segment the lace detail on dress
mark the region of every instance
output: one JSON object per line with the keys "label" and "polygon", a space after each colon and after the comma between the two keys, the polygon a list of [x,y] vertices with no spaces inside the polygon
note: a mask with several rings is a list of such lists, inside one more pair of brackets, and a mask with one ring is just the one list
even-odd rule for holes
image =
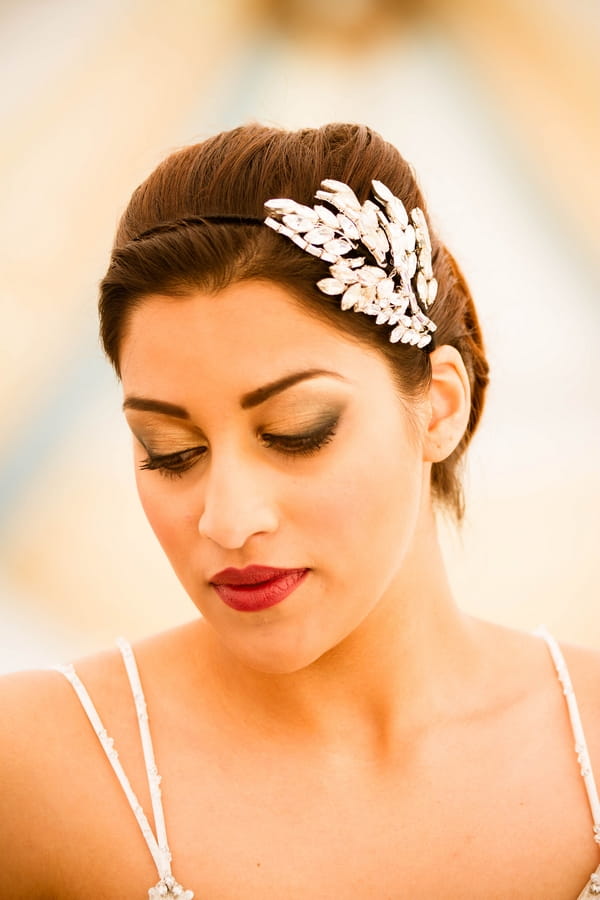
{"label": "lace detail on dress", "polygon": [[148,891],[149,900],[168,900],[173,897],[179,900],[192,900],[194,893],[183,888],[174,878],[171,871],[171,854],[167,840],[160,786],[161,778],[157,771],[149,728],[146,704],[133,651],[128,642],[121,638],[117,642],[123,659],[134,700],[151,799],[156,831],[155,835],[125,773],[114,745],[114,740],[109,736],[87,691],[72,665],[57,666],[53,667],[66,677],[74,689],[126,796],[156,866],[159,878],[158,883]]}

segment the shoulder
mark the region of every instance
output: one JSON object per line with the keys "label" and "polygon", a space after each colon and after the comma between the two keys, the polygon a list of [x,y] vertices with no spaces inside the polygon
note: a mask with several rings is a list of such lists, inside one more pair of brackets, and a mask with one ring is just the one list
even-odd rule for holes
{"label": "shoulder", "polygon": [[560,642],[559,646],[563,654],[571,679],[584,727],[586,731],[595,732],[600,740],[600,651],[582,646]]}
{"label": "shoulder", "polygon": [[[0,759],[14,767],[25,769],[43,760],[46,766],[50,765],[56,752],[70,743],[81,730],[82,716],[81,706],[72,687],[62,673],[56,669],[45,669],[18,672],[0,676]],[[110,695],[124,677],[118,649],[114,649],[77,660],[72,667],[89,690],[94,700]]]}
{"label": "shoulder", "polygon": [[[0,676],[0,844],[2,848],[3,879],[14,886],[14,898],[53,895],[52,887],[60,879],[61,853],[61,837],[68,805],[61,805],[69,782],[77,780],[78,750],[81,741],[89,738],[80,707],[72,688],[60,672],[53,670],[35,670]],[[100,671],[107,666],[98,658],[84,664]]]}
{"label": "shoulder", "polygon": [[[7,747],[16,747],[25,742],[34,753],[40,742],[36,736],[49,738],[63,733],[73,706],[73,690],[62,673],[56,669],[41,669],[13,673],[0,676],[0,721],[4,722],[0,734],[0,749],[6,751]],[[74,667],[78,674],[84,673],[100,684],[108,682],[114,677],[118,652],[116,649],[75,661]]]}
{"label": "shoulder", "polygon": [[[41,789],[51,781],[50,774],[58,779],[67,759],[70,772],[77,766],[78,752],[95,743],[96,739],[72,686],[60,671],[47,669],[21,672],[0,676],[0,803],[23,801],[25,805],[35,805],[36,801],[32,787]],[[128,741],[127,729],[132,720],[132,700],[125,668],[119,651],[116,646],[106,651],[78,659],[73,664],[73,668],[88,692],[102,721],[116,731],[123,743]],[[162,683],[177,658],[189,654],[189,647],[181,649],[183,629],[165,632],[134,645],[143,680],[145,674],[150,683]],[[17,797],[17,787],[26,782],[29,786],[28,797]]]}
{"label": "shoulder", "polygon": [[[0,731],[0,757],[2,764],[0,771],[5,772],[8,764],[13,771],[37,756],[52,738],[59,736],[67,703],[67,693],[65,680],[58,672],[51,670],[35,670],[0,676],[0,720],[2,724]],[[2,782],[4,788],[6,782],[3,777]]]}
{"label": "shoulder", "polygon": [[[526,711],[522,733],[526,736],[534,720],[549,739],[553,729],[558,728],[556,736],[569,739],[572,734],[567,704],[550,648],[540,632],[525,632],[486,622],[478,622],[479,630],[478,635],[486,657],[491,663],[494,682],[502,698],[508,697],[508,703],[500,703],[500,708],[520,708]],[[546,632],[550,639],[549,643],[556,646],[564,659],[573,688],[595,772],[600,776],[600,651],[563,641]]]}
{"label": "shoulder", "polygon": [[[592,763],[592,767],[597,779],[600,779],[600,651],[574,644],[558,641],[559,648],[564,658],[573,689]],[[565,701],[565,715],[567,706]]]}
{"label": "shoulder", "polygon": [[[81,870],[83,841],[90,854],[108,853],[112,844],[126,848],[139,838],[125,808],[126,800],[74,690],[62,673],[55,670],[38,670],[0,676],[0,841],[4,882],[11,883],[11,897],[20,898],[65,896],[65,874]],[[135,710],[121,653],[116,648],[74,661],[73,667],[87,691],[100,718],[119,750],[119,755],[144,808],[149,802]],[[177,692],[183,689],[187,669],[167,688],[178,668],[176,661],[190,657],[190,642],[182,633],[163,633],[134,646],[146,697],[158,693],[161,709],[176,706]],[[93,800],[102,796],[102,805]]]}
{"label": "shoulder", "polygon": [[31,671],[0,677],[0,823],[0,842],[3,848],[3,867],[5,880],[16,887],[14,897],[45,896],[51,881],[52,851],[46,801],[47,785],[43,782],[47,772],[44,755],[45,748],[56,744],[59,734],[64,702],[59,673],[47,671]]}
{"label": "shoulder", "polygon": [[572,679],[577,679],[582,691],[587,692],[591,691],[596,693],[596,701],[600,700],[600,650],[566,642],[559,641],[559,645],[567,663]]}
{"label": "shoulder", "polygon": [[[584,709],[588,712],[591,720],[600,720],[600,650],[564,641],[551,635],[550,642],[556,645],[565,662],[568,674],[572,683],[577,703],[583,716]],[[548,649],[548,660],[552,659],[550,649]]]}

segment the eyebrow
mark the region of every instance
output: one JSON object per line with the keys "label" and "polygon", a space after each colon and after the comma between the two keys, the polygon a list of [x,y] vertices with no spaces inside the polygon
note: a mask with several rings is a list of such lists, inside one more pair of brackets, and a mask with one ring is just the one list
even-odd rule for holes
{"label": "eyebrow", "polygon": [[160,413],[172,417],[188,420],[190,419],[189,412],[183,407],[169,402],[136,396],[128,396],[123,403],[123,409],[131,409],[140,411]]}
{"label": "eyebrow", "polygon": [[[275,395],[284,391],[302,381],[324,376],[345,380],[339,373],[320,369],[310,369],[290,374],[249,392],[243,395],[240,400],[240,407],[245,410],[256,407]],[[190,420],[190,414],[186,408],[170,402],[136,396],[126,397],[123,403],[123,409],[131,409],[140,411],[160,413],[168,416],[185,420]]]}
{"label": "eyebrow", "polygon": [[340,374],[332,371],[319,369],[311,369],[290,374],[243,395],[240,401],[241,408],[245,410],[258,406],[273,396],[285,390],[302,381],[323,376],[333,377],[341,380],[345,380]]}

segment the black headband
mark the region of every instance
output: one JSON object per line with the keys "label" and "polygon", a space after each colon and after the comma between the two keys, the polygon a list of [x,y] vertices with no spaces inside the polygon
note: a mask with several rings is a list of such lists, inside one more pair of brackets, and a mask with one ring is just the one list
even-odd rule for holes
{"label": "black headband", "polygon": [[264,219],[239,215],[219,215],[199,216],[195,215],[193,216],[188,216],[158,224],[144,231],[131,240],[136,241],[141,241],[156,234],[164,233],[175,230],[177,228],[195,225],[203,225],[208,223],[215,224],[256,225],[264,225]]}

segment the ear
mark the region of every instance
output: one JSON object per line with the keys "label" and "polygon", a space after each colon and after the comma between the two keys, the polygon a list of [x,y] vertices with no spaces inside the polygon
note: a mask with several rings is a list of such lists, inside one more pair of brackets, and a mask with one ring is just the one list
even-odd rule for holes
{"label": "ear", "polygon": [[463,360],[459,352],[453,346],[443,345],[434,350],[431,354],[432,377],[428,395],[428,420],[424,438],[424,461],[433,462],[440,462],[448,457],[460,442],[468,423],[470,413],[471,399],[469,380]]}

